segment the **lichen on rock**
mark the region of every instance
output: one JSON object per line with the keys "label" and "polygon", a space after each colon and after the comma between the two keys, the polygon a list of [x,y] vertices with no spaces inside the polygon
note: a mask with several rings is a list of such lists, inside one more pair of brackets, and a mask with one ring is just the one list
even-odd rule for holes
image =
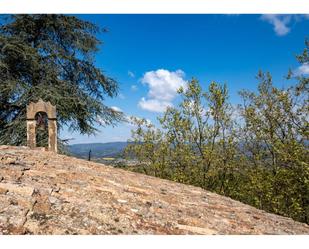
{"label": "lichen on rock", "polygon": [[46,151],[36,153],[25,147],[0,146],[0,234],[309,234],[309,226],[292,220],[292,219],[268,213],[237,201],[204,190],[200,188],[118,169],[107,166]]}

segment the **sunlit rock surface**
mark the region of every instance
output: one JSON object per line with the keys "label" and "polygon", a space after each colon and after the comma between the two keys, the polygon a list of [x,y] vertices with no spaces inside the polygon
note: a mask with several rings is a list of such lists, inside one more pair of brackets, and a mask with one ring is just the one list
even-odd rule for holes
{"label": "sunlit rock surface", "polygon": [[265,212],[225,197],[198,188],[140,174],[130,172],[74,158],[38,150],[32,150],[22,147],[0,146],[0,234],[309,234],[309,226],[290,219]]}

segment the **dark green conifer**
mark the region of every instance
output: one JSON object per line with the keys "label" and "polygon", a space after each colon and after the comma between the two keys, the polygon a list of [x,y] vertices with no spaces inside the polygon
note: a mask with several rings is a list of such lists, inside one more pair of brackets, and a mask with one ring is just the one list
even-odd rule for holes
{"label": "dark green conifer", "polygon": [[26,106],[29,102],[41,99],[48,101],[57,106],[58,125],[60,129],[66,125],[73,131],[77,131],[83,134],[92,134],[96,131],[94,124],[100,119],[106,125],[113,125],[121,119],[121,114],[103,104],[105,96],[113,97],[117,96],[118,86],[115,80],[105,75],[103,71],[95,65],[94,56],[102,42],[97,39],[97,35],[102,31],[96,25],[73,16],[55,14],[51,15],[44,15],[22,15],[2,16],[2,23],[0,27],[0,144],[25,145],[26,141]]}

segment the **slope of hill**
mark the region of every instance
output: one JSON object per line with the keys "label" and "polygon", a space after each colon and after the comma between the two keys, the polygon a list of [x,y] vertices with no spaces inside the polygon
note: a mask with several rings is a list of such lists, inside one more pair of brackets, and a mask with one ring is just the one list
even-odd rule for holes
{"label": "slope of hill", "polygon": [[126,147],[128,143],[126,142],[111,142],[107,143],[95,143],[81,144],[77,144],[69,145],[68,148],[69,152],[74,156],[80,158],[88,158],[89,151],[91,150],[91,155],[93,158],[110,157],[116,157],[120,155]]}
{"label": "slope of hill", "polygon": [[239,202],[204,190],[200,188],[181,184],[144,175],[113,168],[108,166],[103,167],[99,164],[39,150],[35,151],[24,147],[0,146],[0,234],[309,234],[309,226],[278,215],[270,214]]}

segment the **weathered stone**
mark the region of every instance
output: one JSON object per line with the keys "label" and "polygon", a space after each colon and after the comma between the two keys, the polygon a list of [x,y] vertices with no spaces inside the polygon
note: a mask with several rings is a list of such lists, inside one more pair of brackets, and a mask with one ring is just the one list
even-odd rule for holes
{"label": "weathered stone", "polygon": [[27,171],[31,169],[30,167],[24,167],[20,170],[23,171]]}
{"label": "weathered stone", "polygon": [[58,204],[62,202],[58,199],[52,196],[51,196],[49,197],[48,198],[50,203],[53,204]]}
{"label": "weathered stone", "polygon": [[0,194],[6,194],[8,191],[8,189],[1,187],[0,188]]}
{"label": "weathered stone", "polygon": [[5,164],[15,164],[16,162],[16,160],[12,158],[7,158],[5,162]]}
{"label": "weathered stone", "polygon": [[[28,169],[21,178],[22,167],[5,164],[0,169],[0,175],[6,177],[0,184],[0,189],[4,194],[0,194],[0,234],[309,234],[309,226],[292,220],[292,219],[265,212],[225,197],[198,188],[123,170],[57,154],[47,151],[36,153],[26,148],[6,146],[0,146],[1,158],[11,158]],[[21,184],[15,184],[18,177]],[[44,167],[44,163],[48,161],[48,167]]]}
{"label": "weathered stone", "polygon": [[57,126],[56,111],[56,107],[50,104],[52,103],[48,102],[45,102],[40,99],[37,103],[35,103],[31,102],[27,107],[27,143],[28,147],[32,149],[36,148],[36,122],[35,117],[37,113],[41,112],[46,114],[48,118],[48,151],[52,151],[57,153]]}
{"label": "weathered stone", "polygon": [[56,186],[58,187],[53,188],[52,191],[58,193],[60,191],[60,187]]}
{"label": "weathered stone", "polygon": [[10,192],[16,193],[20,195],[31,196],[34,190],[32,187],[17,185],[19,184],[4,183],[0,183],[0,188],[6,189]]}
{"label": "weathered stone", "polygon": [[177,225],[177,229],[178,227],[179,229],[191,232],[195,234],[208,235],[212,235],[217,234],[217,231],[213,230],[213,229],[197,227],[192,226],[182,225],[178,224],[180,225]]}

